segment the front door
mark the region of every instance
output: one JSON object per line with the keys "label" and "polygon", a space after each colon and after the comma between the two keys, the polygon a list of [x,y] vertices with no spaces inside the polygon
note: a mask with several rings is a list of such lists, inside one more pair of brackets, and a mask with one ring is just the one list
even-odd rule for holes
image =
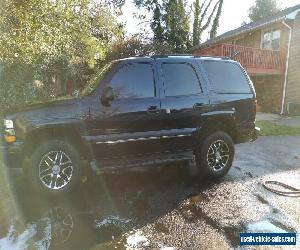
{"label": "front door", "polygon": [[195,141],[194,138],[198,131],[198,127],[200,126],[203,112],[208,109],[209,99],[201,84],[202,80],[198,66],[193,59],[187,59],[173,58],[172,60],[158,59],[158,65],[161,73],[160,77],[163,82],[163,87],[161,103],[161,118],[162,129],[161,134],[162,138],[161,145],[163,150],[170,151],[185,150],[192,149]]}
{"label": "front door", "polygon": [[99,101],[100,110],[101,115],[96,118],[98,128],[100,128],[98,138],[96,142],[96,154],[97,158],[111,158],[123,156],[131,156],[152,153],[159,151],[160,133],[160,100],[158,96],[156,84],[156,78],[154,72],[152,61],[148,60],[143,61],[141,60],[137,62],[120,61],[106,84],[105,82],[106,87],[112,88],[115,98],[108,104],[104,104]]}

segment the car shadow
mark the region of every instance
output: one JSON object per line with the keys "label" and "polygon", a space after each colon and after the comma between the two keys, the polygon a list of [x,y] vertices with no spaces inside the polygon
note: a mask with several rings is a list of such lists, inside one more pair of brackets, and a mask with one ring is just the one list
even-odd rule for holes
{"label": "car shadow", "polygon": [[[187,163],[175,163],[158,168],[153,166],[143,171],[124,172],[111,174],[102,174],[83,183],[79,190],[71,194],[55,197],[42,195],[29,187],[24,183],[19,183],[15,191],[16,199],[23,216],[25,224],[32,223],[36,225],[37,232],[32,244],[36,244],[40,242],[48,242],[51,249],[88,249],[96,245],[103,245],[105,249],[114,248],[114,240],[125,233],[129,232],[134,228],[138,228],[153,221],[177,207],[184,199],[204,191],[214,184],[213,182],[201,181],[199,175],[187,170]],[[161,226],[157,225],[157,230],[166,230]],[[46,228],[50,229],[49,233],[45,234]]]}

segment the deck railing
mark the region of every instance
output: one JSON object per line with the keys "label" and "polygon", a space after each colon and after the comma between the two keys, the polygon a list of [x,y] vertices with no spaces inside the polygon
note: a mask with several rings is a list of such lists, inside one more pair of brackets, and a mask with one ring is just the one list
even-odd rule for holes
{"label": "deck railing", "polygon": [[210,47],[198,50],[193,54],[201,55],[218,56],[231,57],[234,55],[233,59],[240,62],[245,68],[259,69],[263,69],[278,70],[283,72],[285,67],[285,56],[283,52],[279,51],[270,50],[254,48],[234,45],[230,44],[218,44]]}

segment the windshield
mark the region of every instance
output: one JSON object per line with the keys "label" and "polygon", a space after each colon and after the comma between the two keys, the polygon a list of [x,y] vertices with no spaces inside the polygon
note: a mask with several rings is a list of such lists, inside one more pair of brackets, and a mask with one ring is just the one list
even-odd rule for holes
{"label": "windshield", "polygon": [[111,62],[107,64],[95,75],[96,76],[89,81],[89,82],[84,88],[81,93],[81,96],[86,96],[91,94],[98,86],[101,82],[107,75],[111,70],[115,62]]}

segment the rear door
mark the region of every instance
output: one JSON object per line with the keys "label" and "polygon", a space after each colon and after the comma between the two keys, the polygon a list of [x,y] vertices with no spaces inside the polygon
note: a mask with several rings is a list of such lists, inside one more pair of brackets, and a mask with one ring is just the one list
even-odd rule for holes
{"label": "rear door", "polygon": [[207,111],[209,100],[203,85],[201,84],[203,81],[197,65],[193,59],[183,58],[179,58],[165,59],[157,59],[160,74],[160,78],[163,83],[161,105],[161,119],[162,129],[161,134],[162,138],[161,143],[162,150],[173,151],[192,149],[195,141],[194,138],[198,131],[198,126],[200,126],[202,118],[202,113]]}

